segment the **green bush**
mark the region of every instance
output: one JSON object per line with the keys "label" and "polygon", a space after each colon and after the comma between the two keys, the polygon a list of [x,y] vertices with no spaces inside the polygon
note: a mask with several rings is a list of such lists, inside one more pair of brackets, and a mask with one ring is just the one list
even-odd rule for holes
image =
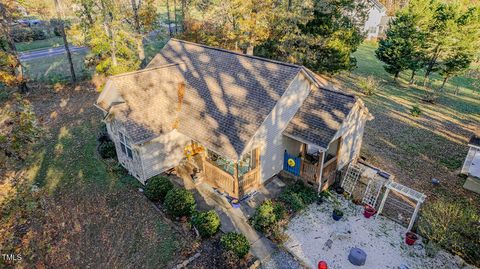
{"label": "green bush", "polygon": [[202,237],[210,237],[217,233],[220,228],[221,223],[220,219],[218,215],[214,210],[209,210],[211,211],[197,212],[195,213],[192,218],[192,223],[197,229],[199,233]]}
{"label": "green bush", "polygon": [[480,250],[479,246],[480,238],[480,216],[474,207],[466,203],[461,203],[457,201],[449,201],[441,199],[427,204],[423,208],[418,223],[418,230],[421,235],[432,241],[437,245],[458,255],[470,263],[480,266]]}
{"label": "green bush", "polygon": [[174,186],[169,179],[169,178],[162,176],[156,176],[150,179],[149,179],[147,183],[145,188],[145,192],[144,192],[147,198],[153,201],[163,201],[165,198],[168,192],[174,188]]}
{"label": "green bush", "polygon": [[257,208],[254,216],[252,222],[254,227],[258,230],[263,232],[267,232],[271,226],[275,224],[277,220],[276,217],[274,209],[274,205],[272,201],[270,200],[266,200]]}
{"label": "green bush", "polygon": [[245,257],[248,253],[250,249],[250,246],[248,241],[246,237],[242,234],[237,233],[233,232],[230,232],[223,235],[220,240],[221,246],[227,251],[231,251],[236,254],[239,258],[241,258]]}
{"label": "green bush", "polygon": [[114,142],[110,141],[105,141],[101,143],[98,148],[98,151],[100,155],[103,159],[111,159],[116,157],[116,151]]}
{"label": "green bush", "polygon": [[410,110],[411,115],[415,117],[416,117],[420,116],[421,112],[422,112],[419,106],[417,105],[413,105],[411,109]]}
{"label": "green bush", "polygon": [[195,206],[195,202],[194,197],[192,193],[184,189],[176,188],[172,188],[167,194],[165,198],[165,202],[164,204],[166,208],[168,213],[174,216],[179,217],[187,216],[188,218],[194,212]]}
{"label": "green bush", "polygon": [[281,221],[287,218],[288,216],[286,209],[283,203],[279,202],[275,202],[277,203],[274,203],[274,207],[273,211],[275,215],[276,221]]}
{"label": "green bush", "polygon": [[317,194],[313,189],[309,187],[304,185],[301,181],[297,181],[296,183],[292,185],[285,188],[280,195],[279,199],[287,205],[289,209],[295,212],[302,210],[312,203],[317,200]]}
{"label": "green bush", "polygon": [[371,75],[370,75],[365,78],[360,78],[358,86],[359,86],[362,91],[365,95],[373,95],[378,88],[379,88],[379,84],[377,80]]}

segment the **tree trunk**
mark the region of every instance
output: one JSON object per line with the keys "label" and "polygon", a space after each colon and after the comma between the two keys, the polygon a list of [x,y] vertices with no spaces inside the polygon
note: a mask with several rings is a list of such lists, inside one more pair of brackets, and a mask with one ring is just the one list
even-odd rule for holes
{"label": "tree trunk", "polygon": [[413,85],[415,81],[415,78],[416,70],[412,70],[411,77],[409,81],[409,85]]}
{"label": "tree trunk", "polygon": [[173,36],[173,32],[171,26],[171,22],[170,9],[169,0],[166,0],[167,10],[167,16],[168,24],[169,36],[171,37]]}
{"label": "tree trunk", "polygon": [[25,79],[23,70],[23,66],[19,58],[14,42],[10,33],[10,26],[12,22],[12,18],[7,14],[7,10],[4,4],[0,2],[0,14],[1,16],[0,21],[0,25],[6,40],[8,48],[11,51],[8,53],[12,54],[15,59],[16,65],[12,71],[12,75],[17,75],[17,81],[19,92],[23,94],[29,91],[29,88]]}
{"label": "tree trunk", "polygon": [[443,91],[444,89],[444,87],[449,78],[448,74],[447,76],[444,77],[442,84],[439,90],[439,91]]}
{"label": "tree trunk", "polygon": [[434,53],[431,58],[426,67],[426,71],[425,73],[423,86],[425,87],[427,82],[428,82],[428,78],[434,67],[436,63],[441,50],[440,49],[440,44],[436,44],[438,45],[435,48]]}
{"label": "tree trunk", "polygon": [[139,7],[136,3],[136,0],[131,0],[131,4],[133,13],[134,25],[135,32],[140,33],[140,22],[138,12]]}
{"label": "tree trunk", "polygon": [[185,12],[186,4],[186,0],[181,0],[181,6],[182,22],[182,33],[185,32],[186,27],[185,26]]}
{"label": "tree trunk", "polygon": [[77,81],[73,63],[72,57],[67,38],[65,30],[65,25],[63,20],[63,16],[59,0],[54,0],[54,2],[57,14],[57,18],[59,21],[59,26],[61,35],[63,40],[64,46],[69,64],[71,76],[72,83],[76,84],[76,80]]}
{"label": "tree trunk", "polygon": [[399,76],[400,72],[400,71],[397,71],[394,75],[394,79],[396,82]]}
{"label": "tree trunk", "polygon": [[288,0],[287,9],[287,11],[290,11],[291,9],[292,4],[292,0]]}
{"label": "tree trunk", "polygon": [[177,12],[177,7],[176,0],[172,1],[174,2],[174,14],[175,30],[175,35],[177,34],[178,30]]}

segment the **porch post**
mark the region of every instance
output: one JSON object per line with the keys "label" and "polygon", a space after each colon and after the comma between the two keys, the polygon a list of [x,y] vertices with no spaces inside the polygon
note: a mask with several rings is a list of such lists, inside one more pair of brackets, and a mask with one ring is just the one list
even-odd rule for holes
{"label": "porch post", "polygon": [[377,214],[376,213],[375,218],[382,213],[387,197],[390,191],[390,188],[387,187],[386,192],[385,190],[384,196],[379,207]]}
{"label": "porch post", "polygon": [[255,188],[258,188],[260,184],[261,179],[260,176],[260,148],[256,148],[255,151],[255,163],[256,165],[254,169],[257,169],[256,181]]}
{"label": "porch post", "polygon": [[319,160],[320,164],[319,174],[317,178],[319,179],[318,186],[319,184],[317,192],[320,193],[321,191],[322,185],[323,169],[324,165],[325,151],[324,152],[323,150],[321,159]]}
{"label": "porch post", "polygon": [[413,215],[412,215],[409,225],[407,229],[407,233],[408,232],[411,230],[413,226],[418,213],[419,209],[421,203],[418,201],[416,201],[416,204]]}
{"label": "porch post", "polygon": [[239,190],[238,167],[238,161],[236,161],[234,167],[234,192],[237,199],[240,199],[239,194]]}

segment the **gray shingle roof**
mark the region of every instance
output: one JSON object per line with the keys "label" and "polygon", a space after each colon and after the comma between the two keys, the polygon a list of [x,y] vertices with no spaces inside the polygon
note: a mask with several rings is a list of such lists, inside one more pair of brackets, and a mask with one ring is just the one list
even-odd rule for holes
{"label": "gray shingle roof", "polygon": [[[243,150],[290,84],[302,69],[302,67],[187,42],[171,39],[144,70],[111,78],[114,87],[120,90],[129,107],[116,112],[122,113],[126,121],[132,121],[131,126],[136,126],[137,130],[131,132],[132,140],[148,140],[165,131],[173,128],[195,140],[200,142],[210,149],[234,160],[238,159]],[[183,95],[181,109],[177,110],[178,100],[177,88],[180,82],[185,82],[185,91]],[[161,66],[173,63],[183,63],[165,68]],[[169,80],[168,84],[162,80]]]}
{"label": "gray shingle roof", "polygon": [[[242,152],[295,77],[303,70],[321,88],[314,73],[303,67],[182,41],[171,39],[149,64],[145,70],[114,76],[109,79],[110,86],[118,91],[124,103],[114,105],[110,108],[103,106],[100,96],[97,104],[110,112],[116,120],[123,122],[128,135],[133,143],[143,143],[174,129],[187,136],[201,143],[208,148],[233,160],[237,160]],[[283,133],[294,136],[326,148],[355,102],[355,96],[320,88],[312,91]]]}
{"label": "gray shingle roof", "polygon": [[353,106],[356,102],[356,98],[352,95],[347,94],[327,89],[320,88],[313,89],[293,118],[289,123],[283,133],[289,136],[301,139],[302,141],[317,145],[326,149],[343,122],[350,112]]}

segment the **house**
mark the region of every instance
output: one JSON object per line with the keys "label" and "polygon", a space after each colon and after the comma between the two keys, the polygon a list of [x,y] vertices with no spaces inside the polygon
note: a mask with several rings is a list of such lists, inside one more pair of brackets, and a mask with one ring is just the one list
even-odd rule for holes
{"label": "house", "polygon": [[384,5],[377,0],[369,0],[371,6],[368,12],[368,17],[365,23],[364,30],[368,36],[366,38],[370,40],[379,38],[383,36],[387,27],[389,21],[392,17],[387,16],[387,10]]}
{"label": "house", "polygon": [[466,157],[462,168],[461,173],[467,176],[466,182],[465,182],[463,187],[469,190],[476,192],[480,194],[480,129],[470,139],[468,144],[469,146],[469,150]]}
{"label": "house", "polygon": [[370,114],[361,100],[350,94],[326,88],[326,82],[304,67],[174,39],[170,39],[163,49],[155,56],[145,69],[110,77],[107,82],[95,105],[104,112],[107,129],[116,146],[119,162],[143,184],[150,178],[189,160],[194,155],[202,160],[199,168],[202,180],[234,197],[240,197],[250,192],[281,171],[286,170],[318,189],[323,189],[333,182],[336,171],[342,168],[359,155],[365,123]]}

